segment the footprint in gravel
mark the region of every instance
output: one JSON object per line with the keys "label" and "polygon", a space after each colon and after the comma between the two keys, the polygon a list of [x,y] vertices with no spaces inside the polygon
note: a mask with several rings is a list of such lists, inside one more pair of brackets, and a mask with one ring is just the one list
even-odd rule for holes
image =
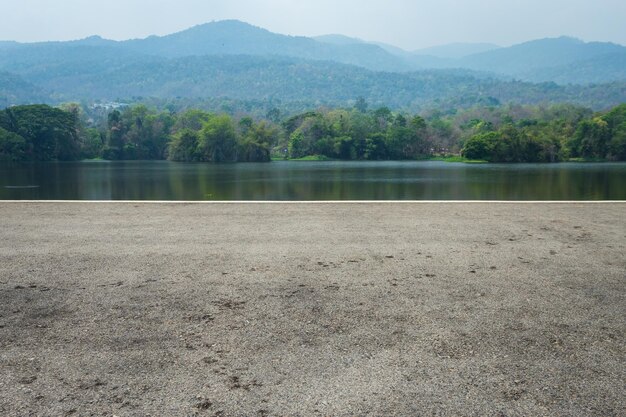
{"label": "footprint in gravel", "polygon": [[215,320],[214,316],[210,314],[206,313],[205,314],[193,315],[187,317],[187,320],[197,322],[203,322],[207,323]]}
{"label": "footprint in gravel", "polygon": [[114,283],[98,285],[98,287],[119,287],[123,285],[124,283],[123,281],[119,281],[115,283]]}
{"label": "footprint in gravel", "polygon": [[214,302],[214,304],[223,309],[230,309],[232,310],[243,309],[246,303],[245,301],[223,300],[219,300],[221,301]]}
{"label": "footprint in gravel", "polygon": [[213,405],[214,404],[210,401],[206,399],[204,399],[198,398],[199,402],[194,406],[199,410],[206,410],[210,409]]}
{"label": "footprint in gravel", "polygon": [[242,389],[249,392],[251,388],[256,387],[262,387],[262,384],[255,379],[253,379],[249,382],[243,382],[239,376],[231,376],[228,381],[229,389],[232,390],[238,389]]}
{"label": "footprint in gravel", "polygon": [[83,381],[79,384],[78,388],[82,390],[87,390],[107,385],[107,383],[100,380],[100,379],[96,378],[96,379],[89,381]]}
{"label": "footprint in gravel", "polygon": [[33,383],[37,380],[37,376],[32,375],[34,376],[28,376],[20,378],[18,382],[21,384],[26,385],[32,384]]}
{"label": "footprint in gravel", "polygon": [[523,396],[526,392],[526,390],[524,389],[511,389],[513,390],[508,390],[503,392],[503,398],[507,401],[519,401]]}

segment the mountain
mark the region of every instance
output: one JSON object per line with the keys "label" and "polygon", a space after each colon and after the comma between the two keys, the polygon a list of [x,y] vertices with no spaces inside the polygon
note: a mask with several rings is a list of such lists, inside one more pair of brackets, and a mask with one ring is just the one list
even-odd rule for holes
{"label": "mountain", "polygon": [[[128,61],[121,59],[99,67],[86,64],[80,70],[67,70],[65,53],[56,60],[49,57],[45,65],[32,67],[27,79],[40,80],[41,85],[54,92],[61,101],[130,99],[139,97],[166,98],[221,98],[290,102],[306,102],[310,106],[346,106],[358,97],[363,97],[373,106],[387,106],[398,109],[417,110],[434,106],[444,109],[513,102],[531,104],[567,101],[597,108],[602,108],[626,101],[626,84],[589,87],[572,86],[564,88],[553,83],[536,84],[475,77],[472,72],[455,70],[435,70],[406,73],[377,72],[358,67],[326,61],[315,61],[284,57],[262,57],[245,55],[195,56],[170,59],[149,56]],[[92,47],[94,53],[102,52],[102,48]]]}
{"label": "mountain", "polygon": [[17,104],[25,104],[47,102],[51,101],[50,95],[42,89],[26,81],[20,76],[6,72],[0,72],[0,108],[6,107]]}
{"label": "mountain", "polygon": [[[456,58],[413,54],[388,45],[381,46],[339,35],[329,35],[317,39],[276,34],[238,21],[212,22],[170,35],[117,42],[96,36],[69,42],[48,42],[29,44],[0,42],[0,105],[32,102],[36,97],[46,102],[148,97],[167,99],[176,97],[197,98],[227,97],[244,100],[278,100],[319,104],[345,105],[361,95],[372,104],[416,110],[428,106],[466,107],[481,104],[495,105],[506,102],[535,103],[566,101],[597,108],[606,107],[626,101],[626,83],[617,81],[626,81],[626,47],[606,43],[587,43],[569,38],[547,39]],[[442,55],[458,55],[476,46],[459,47],[436,52]],[[598,85],[565,85],[586,83]]]}
{"label": "mountain", "polygon": [[346,46],[344,45],[362,44],[367,42],[360,39],[346,36],[339,34],[327,34],[329,35],[324,35],[313,37],[314,40],[323,43],[337,45],[341,45]]}
{"label": "mountain", "polygon": [[540,39],[504,48],[491,43],[455,43],[408,52],[400,48],[380,43],[368,43],[359,39],[338,35],[317,36],[316,41],[337,45],[375,44],[394,56],[402,59],[415,69],[450,69],[454,68],[467,69],[492,74],[492,76],[513,78],[533,82],[555,82],[561,84],[590,84],[617,81],[626,81],[626,47],[612,43],[592,42],[586,43],[578,39],[567,37]]}
{"label": "mountain", "polygon": [[8,49],[18,47],[20,44],[18,42],[10,41],[0,41],[0,50],[3,49]]}
{"label": "mountain", "polygon": [[520,78],[534,82],[542,82],[551,81],[561,84],[575,84],[583,80],[588,83],[597,84],[610,80],[626,80],[626,54],[618,52],[597,56],[591,59],[576,61],[573,63],[559,66],[542,68],[529,71],[523,74]]}
{"label": "mountain", "polygon": [[[626,80],[626,67],[620,67],[626,47],[610,43],[591,42],[586,43],[577,39],[565,37],[532,41],[504,48],[491,44],[456,43],[410,52],[388,44],[367,41],[336,34],[312,38],[282,35],[235,20],[226,20],[199,25],[174,34],[118,42],[94,36],[72,42],[51,42],[31,44],[21,44],[14,42],[0,42],[0,68],[15,73],[13,61],[22,59],[24,54],[40,53],[47,56],[51,53],[73,54],[72,63],[77,63],[79,50],[69,53],[67,47],[98,47],[108,58],[115,60],[117,56],[125,56],[134,60],[137,54],[144,57],[178,58],[192,56],[223,55],[279,56],[320,61],[330,61],[357,66],[377,71],[406,72],[421,69],[465,69],[489,73],[496,77],[506,77],[529,81],[551,81],[561,83],[587,84]],[[82,61],[98,66],[94,61],[99,55],[87,56],[87,49],[83,49],[84,55]],[[46,64],[38,61],[39,66]]]}
{"label": "mountain", "polygon": [[412,54],[404,49],[386,43],[378,42],[370,42],[359,39],[338,34],[332,34],[328,35],[324,35],[313,37],[313,39],[319,42],[336,45],[343,45],[366,44],[378,46],[387,52],[395,56],[401,57],[410,61]]}
{"label": "mountain", "polygon": [[[468,56],[461,59],[456,62],[457,67],[481,71],[486,71],[513,76],[522,79],[528,79],[528,74],[534,74],[535,79],[542,78],[548,79],[539,75],[543,69],[551,73],[557,67],[575,66],[577,62],[587,62],[587,67],[591,66],[592,71],[601,71],[603,63],[602,57],[609,54],[626,55],[626,47],[611,43],[592,42],[586,43],[578,39],[567,37],[560,37],[533,41]],[[577,78],[569,77],[574,83],[590,83],[590,77]],[[626,80],[626,66],[622,71],[612,80]],[[549,81],[556,81],[554,78]],[[601,81],[608,81],[606,78]]]}
{"label": "mountain", "polygon": [[37,47],[45,53],[54,48],[77,46],[87,46],[108,47],[126,55],[130,53],[171,58],[190,56],[225,55],[285,56],[315,60],[325,60],[355,65],[374,70],[387,71],[408,71],[414,69],[411,63],[386,51],[377,45],[362,42],[358,43],[341,45],[317,41],[311,38],[278,34],[235,20],[226,20],[199,25],[180,32],[165,36],[153,36],[143,39],[136,39],[118,42],[95,36],[75,41],[63,42],[47,42],[31,44],[0,43],[0,51]]}
{"label": "mountain", "polygon": [[124,50],[117,47],[103,46],[91,46],[73,43],[60,43],[45,43],[29,44],[8,50],[0,50],[0,70],[17,74],[29,82],[38,85],[46,85],[47,89],[56,90],[55,85],[50,82],[58,77],[75,77],[93,74],[103,75],[118,68],[134,62],[140,62],[149,63],[160,58],[136,53],[132,51]]}
{"label": "mountain", "polygon": [[468,56],[502,48],[497,45],[489,43],[453,43],[444,45],[421,49],[413,52],[414,55],[427,56],[448,59],[459,59]]}
{"label": "mountain", "polygon": [[308,37],[282,35],[235,20],[227,20],[200,25],[184,31],[163,37],[153,36],[149,38],[122,42],[120,46],[141,53],[173,58],[187,56],[218,55],[251,55],[260,56],[277,55],[316,60],[326,60],[361,66],[368,69],[388,71],[403,71],[412,69],[410,64],[375,45],[364,43],[356,43],[336,44],[317,41]]}
{"label": "mountain", "polygon": [[117,42],[112,40],[108,40],[96,35],[82,39],[68,42],[68,44],[88,46],[113,46],[117,44]]}

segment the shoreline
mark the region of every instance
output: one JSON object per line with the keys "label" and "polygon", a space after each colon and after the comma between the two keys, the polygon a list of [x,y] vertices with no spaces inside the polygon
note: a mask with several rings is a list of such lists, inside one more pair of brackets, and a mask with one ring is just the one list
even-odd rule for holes
{"label": "shoreline", "polygon": [[209,416],[342,415],[624,415],[626,410],[622,389],[626,374],[626,255],[626,202],[391,202],[276,202],[0,201],[0,414],[8,416],[35,415],[205,415]]}

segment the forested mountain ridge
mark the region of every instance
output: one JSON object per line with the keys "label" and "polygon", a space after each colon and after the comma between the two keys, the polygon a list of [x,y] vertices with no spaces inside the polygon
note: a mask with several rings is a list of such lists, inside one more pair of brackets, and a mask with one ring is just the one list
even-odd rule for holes
{"label": "forested mountain ridge", "polygon": [[[282,57],[257,57],[244,55],[196,56],[172,59],[128,54],[116,54],[111,48],[79,46],[61,48],[43,56],[33,49],[20,60],[15,60],[10,69],[22,74],[22,78],[35,85],[43,85],[47,90],[56,92],[59,101],[104,100],[128,99],[134,97],[151,97],[163,99],[178,97],[188,98],[217,97],[244,100],[278,100],[284,102],[308,102],[310,107],[322,105],[344,106],[361,96],[373,105],[416,111],[428,107],[436,106],[444,109],[469,107],[482,104],[497,105],[501,103],[516,102],[522,104],[569,102],[601,109],[626,101],[626,83],[594,86],[559,86],[555,84],[536,84],[479,77],[469,71],[449,70],[432,70],[407,73],[375,72],[363,68],[326,61],[314,61]],[[89,58],[83,60],[79,57],[85,49],[90,50]]]}
{"label": "forested mountain ridge", "polygon": [[[137,54],[174,58],[190,56],[223,55],[283,56],[313,60],[325,60],[354,65],[378,71],[400,72],[427,68],[461,68],[484,71],[522,78],[530,71],[569,65],[579,61],[593,62],[594,58],[611,54],[626,55],[626,47],[606,42],[584,42],[575,38],[565,37],[535,40],[508,47],[501,47],[491,44],[449,44],[410,52],[394,46],[375,42],[368,42],[342,35],[329,35],[312,38],[279,34],[236,20],[226,20],[202,24],[173,34],[121,41],[106,40],[98,36],[93,36],[80,40],[65,42],[44,42],[33,44],[22,44],[14,42],[0,42],[0,50],[18,50],[29,47],[54,48],[61,46],[95,46],[115,48],[120,53],[132,52]],[[626,68],[623,73],[606,75],[601,82],[626,80]],[[583,77],[573,83],[588,83],[587,79]],[[0,59],[6,60],[12,57],[4,55]],[[545,81],[557,81],[546,77]],[[601,60],[595,68],[600,69]]]}
{"label": "forested mountain ridge", "polygon": [[420,49],[412,52],[415,55],[427,55],[440,58],[451,59],[458,59],[473,55],[496,50],[501,48],[500,46],[489,43],[452,43],[438,46]]}
{"label": "forested mountain ridge", "polygon": [[562,85],[569,84],[575,84],[577,80],[585,80],[590,83],[598,84],[603,82],[608,79],[613,80],[617,80],[624,79],[624,73],[626,66],[626,54],[619,52],[615,52],[597,56],[590,59],[576,61],[572,63],[551,67],[545,67],[529,71],[522,74],[521,78],[535,82],[542,82],[551,81]]}
{"label": "forested mountain ridge", "polygon": [[[317,39],[281,35],[237,21],[223,21],[201,25],[171,35],[124,41],[113,41],[94,36],[77,41],[24,44],[0,41],[0,106],[28,103],[119,99],[137,102],[136,97],[169,98],[230,98],[242,100],[273,100],[306,102],[314,105],[343,106],[362,96],[372,104],[416,111],[426,107],[466,107],[478,104],[516,102],[529,104],[565,101],[600,109],[626,101],[626,47],[606,43],[587,43],[569,38],[541,40],[458,58],[446,58],[413,54],[388,45],[381,46],[338,35]],[[535,84],[514,80],[528,80],[545,83]]]}
{"label": "forested mountain ridge", "polygon": [[0,71],[0,108],[9,106],[14,103],[45,102],[52,100],[50,94],[42,89],[26,81],[21,77],[11,73]]}
{"label": "forested mountain ridge", "polygon": [[[626,56],[626,47],[612,43],[592,42],[586,43],[578,39],[567,37],[536,40],[505,48],[501,48],[465,57],[456,63],[461,67],[476,70],[488,71],[501,74],[507,74],[523,79],[528,72],[538,72],[542,69],[571,65],[581,61],[594,62],[595,58],[602,57],[610,54]],[[619,80],[626,80],[626,69],[624,73],[619,74]],[[545,81],[555,81],[550,78]]]}
{"label": "forested mountain ridge", "polygon": [[147,38],[116,42],[107,41],[92,37],[79,42],[83,44],[114,46],[122,50],[168,58],[177,58],[191,56],[220,55],[283,56],[315,60],[327,60],[347,64],[352,64],[373,70],[392,71],[407,71],[415,68],[411,64],[387,52],[378,46],[366,43],[335,45],[317,41],[311,38],[300,36],[290,36],[273,33],[267,30],[235,20],[226,20],[199,25],[183,31],[164,36],[151,36]]}

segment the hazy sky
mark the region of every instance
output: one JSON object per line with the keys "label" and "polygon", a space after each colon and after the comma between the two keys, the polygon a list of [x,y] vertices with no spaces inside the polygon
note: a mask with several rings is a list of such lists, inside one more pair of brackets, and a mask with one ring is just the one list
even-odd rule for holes
{"label": "hazy sky", "polygon": [[610,41],[626,45],[626,0],[276,0],[0,0],[0,39],[26,41],[79,39],[94,34],[115,40],[169,34],[197,24],[224,19],[239,19],[278,33],[308,36],[335,33],[394,44],[407,49],[414,49],[454,42],[489,42],[507,45],[537,38],[567,35],[589,40]]}

